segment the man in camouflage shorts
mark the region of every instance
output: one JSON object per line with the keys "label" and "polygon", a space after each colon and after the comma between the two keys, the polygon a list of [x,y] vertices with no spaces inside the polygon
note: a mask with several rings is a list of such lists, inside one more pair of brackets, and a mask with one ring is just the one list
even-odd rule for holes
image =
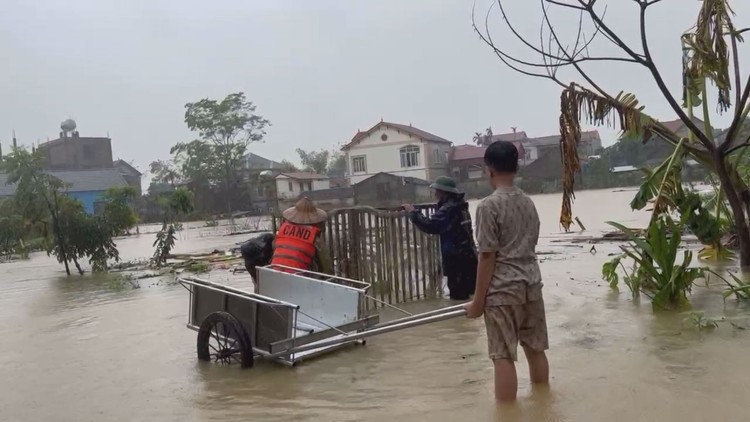
{"label": "man in camouflage shorts", "polygon": [[513,401],[517,395],[517,377],[515,365],[518,343],[522,346],[529,364],[531,383],[544,385],[549,379],[549,367],[545,352],[548,348],[548,339],[540,270],[536,258],[535,250],[539,235],[539,218],[534,204],[530,198],[514,186],[514,180],[518,167],[518,151],[512,143],[499,141],[489,145],[484,157],[490,183],[496,191],[481,201],[476,212],[476,238],[478,246],[479,258],[475,295],[471,303],[467,305],[467,316],[474,319],[484,314],[489,347],[489,356],[493,361],[495,372],[495,396],[498,401]]}

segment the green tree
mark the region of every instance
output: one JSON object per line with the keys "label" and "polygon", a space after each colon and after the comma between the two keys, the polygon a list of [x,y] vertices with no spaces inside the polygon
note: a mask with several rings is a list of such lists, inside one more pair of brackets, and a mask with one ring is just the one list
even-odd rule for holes
{"label": "green tree", "polygon": [[297,172],[300,170],[299,169],[296,165],[285,159],[280,162],[281,166],[281,171],[284,172]]}
{"label": "green tree", "polygon": [[104,208],[104,218],[115,235],[119,235],[123,233],[129,233],[129,230],[138,223],[138,217],[132,205],[137,193],[133,187],[128,186],[116,187],[108,189],[103,196]]}
{"label": "green tree", "polygon": [[233,207],[230,193],[232,180],[236,177],[237,172],[242,166],[242,160],[250,143],[262,141],[265,134],[265,128],[270,125],[269,121],[256,113],[256,107],[252,102],[247,100],[244,93],[238,92],[229,95],[220,101],[212,100],[207,98],[191,103],[186,104],[185,122],[190,130],[196,132],[200,137],[199,141],[210,147],[211,154],[202,156],[203,160],[215,159],[218,163],[226,192],[227,211],[231,218]]}
{"label": "green tree", "polygon": [[23,235],[23,219],[17,212],[14,202],[10,199],[2,199],[0,202],[0,255],[10,255],[16,252],[21,248],[23,243],[22,239]]}
{"label": "green tree", "polygon": [[340,152],[337,151],[331,155],[328,165],[327,172],[327,176],[338,177],[342,177],[346,175],[347,169],[347,165],[346,156]]}
{"label": "green tree", "polygon": [[215,186],[222,182],[223,174],[219,157],[214,154],[214,148],[211,144],[201,140],[194,140],[194,141],[183,143],[178,143],[170,149],[170,153],[174,155],[174,160],[177,171],[181,179],[191,182],[194,186],[205,185],[210,185]]}
{"label": "green tree", "polygon": [[16,185],[16,200],[23,206],[20,208],[38,208],[40,203],[43,203],[47,210],[52,225],[54,240],[54,246],[47,252],[53,252],[59,261],[64,264],[66,272],[70,276],[69,262],[72,258],[64,231],[64,227],[60,217],[61,199],[64,195],[60,192],[64,187],[63,181],[44,172],[43,168],[44,158],[39,151],[31,153],[22,148],[15,148],[13,152],[4,159],[4,165],[8,175],[8,183]]}
{"label": "green tree", "polygon": [[296,151],[300,157],[304,170],[318,174],[326,174],[329,164],[330,152],[326,150],[312,151],[306,151],[299,147]]}
{"label": "green tree", "polygon": [[162,210],[162,228],[157,234],[154,244],[155,250],[152,261],[155,266],[160,268],[165,262],[175,244],[177,227],[181,215],[187,214],[193,211],[193,194],[185,188],[178,188],[167,197],[159,199]]}
{"label": "green tree", "polygon": [[64,264],[66,272],[70,276],[70,261],[74,264],[79,273],[84,274],[78,259],[88,257],[94,270],[105,269],[107,259],[119,260],[119,255],[112,239],[113,228],[104,217],[93,217],[86,214],[82,204],[77,200],[67,197],[64,192],[65,186],[63,182],[45,172],[43,168],[44,158],[39,151],[31,153],[22,148],[16,148],[9,156],[5,157],[5,169],[8,173],[8,182],[16,184],[16,192],[13,199],[17,210],[21,212],[21,222],[29,222],[18,225],[24,230],[33,226],[36,221],[51,221],[53,242],[47,246],[47,253],[55,256],[60,263]]}
{"label": "green tree", "polygon": [[176,181],[180,179],[180,175],[173,162],[161,160],[156,160],[151,163],[149,169],[150,175],[151,173],[152,182],[168,184],[174,186]]}
{"label": "green tree", "polygon": [[473,138],[474,143],[480,146],[488,146],[492,142],[493,132],[491,128],[492,127],[488,127],[484,133],[480,132],[476,132]]}

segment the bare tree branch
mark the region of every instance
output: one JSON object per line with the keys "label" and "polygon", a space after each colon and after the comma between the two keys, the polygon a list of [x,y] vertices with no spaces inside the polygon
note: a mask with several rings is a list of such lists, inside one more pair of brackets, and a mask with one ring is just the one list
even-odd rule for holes
{"label": "bare tree branch", "polygon": [[554,0],[544,0],[544,2],[562,7],[569,8],[582,11],[585,11],[586,9],[580,6],[576,6],[571,4],[569,4]]}
{"label": "bare tree branch", "polygon": [[578,0],[588,13],[592,20],[607,34],[614,44],[620,48],[633,58],[633,60],[643,65],[646,65],[643,55],[638,54],[631,48],[610,28],[605,24],[600,16],[598,16],[594,9],[595,0],[591,0],[587,3],[583,0]]}
{"label": "bare tree branch", "polygon": [[[571,60],[580,52],[576,52],[577,46],[580,40],[582,30],[582,26],[583,11],[579,16],[579,22],[578,33],[573,55],[571,56],[563,47],[560,40],[549,19],[548,8],[544,7],[544,2],[548,0],[541,0],[541,4],[543,12],[543,18],[550,31],[550,38],[554,40],[557,44],[559,49],[564,52],[569,60]],[[581,67],[578,63],[572,63],[573,66],[584,79],[598,92],[607,98],[614,99],[596,83],[593,80]],[[585,44],[581,51],[587,47],[593,40],[593,36],[590,41]],[[597,34],[599,31],[597,28]]]}
{"label": "bare tree branch", "polygon": [[499,49],[492,43],[492,41],[481,32],[476,24],[475,14],[476,0],[472,9],[472,27],[479,36],[482,41],[489,46],[500,60],[507,66],[513,70],[522,74],[529,76],[551,80],[564,88],[567,86],[552,75],[548,74],[544,74],[528,71],[510,63],[512,61],[519,64],[534,67],[538,67],[549,68],[545,65],[539,65],[535,63],[526,62],[516,59],[510,55]]}

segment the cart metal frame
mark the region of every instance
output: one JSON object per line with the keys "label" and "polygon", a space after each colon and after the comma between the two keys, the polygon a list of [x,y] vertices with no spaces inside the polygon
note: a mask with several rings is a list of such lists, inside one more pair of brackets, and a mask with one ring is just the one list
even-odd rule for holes
{"label": "cart metal frame", "polygon": [[[233,358],[244,367],[252,367],[255,358],[264,358],[289,366],[294,366],[301,361],[345,347],[364,343],[367,337],[465,315],[462,304],[414,315],[386,304],[406,314],[403,318],[381,323],[378,315],[367,315],[363,309],[370,285],[361,281],[274,265],[258,268],[258,292],[252,292],[194,277],[178,278],[178,282],[190,292],[187,327],[199,333],[197,346],[199,359],[231,363]],[[218,346],[209,345],[209,341],[216,341]]]}

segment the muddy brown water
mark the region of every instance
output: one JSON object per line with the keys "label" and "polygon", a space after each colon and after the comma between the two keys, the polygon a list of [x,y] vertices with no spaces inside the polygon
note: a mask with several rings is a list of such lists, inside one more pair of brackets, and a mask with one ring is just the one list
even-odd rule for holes
{"label": "muddy brown water", "polygon": [[[186,329],[187,291],[164,280],[144,280],[139,289],[124,288],[107,277],[65,277],[57,263],[41,254],[28,261],[0,265],[0,421],[174,421],[245,420],[270,421],[422,421],[489,420],[526,421],[747,421],[746,399],[750,392],[750,333],[723,322],[717,330],[701,332],[685,321],[687,314],[653,314],[648,303],[635,304],[626,291],[612,292],[600,279],[600,266],[615,245],[598,244],[596,256],[589,253],[590,246],[557,243],[560,195],[534,197],[543,219],[541,252],[559,252],[542,256],[551,343],[552,384],[549,390],[530,390],[524,361],[519,362],[520,398],[516,405],[496,407],[492,399],[492,369],[486,354],[486,342],[482,320],[456,319],[372,338],[365,346],[346,350],[290,368],[265,363],[247,371],[198,363],[195,356],[196,333]],[[603,220],[613,220],[636,226],[647,221],[647,214],[630,212],[626,206],[634,192],[579,192],[574,211],[588,228],[587,235],[608,229]],[[750,312],[743,304],[722,301],[720,289],[696,289],[692,297],[694,309],[750,327]],[[178,244],[178,251],[189,252],[228,246],[239,239],[204,235],[193,229]],[[128,259],[149,256],[153,234],[119,241],[123,256]],[[210,278],[242,286],[248,280],[218,272]],[[442,302],[411,304],[412,312],[439,306]]]}

